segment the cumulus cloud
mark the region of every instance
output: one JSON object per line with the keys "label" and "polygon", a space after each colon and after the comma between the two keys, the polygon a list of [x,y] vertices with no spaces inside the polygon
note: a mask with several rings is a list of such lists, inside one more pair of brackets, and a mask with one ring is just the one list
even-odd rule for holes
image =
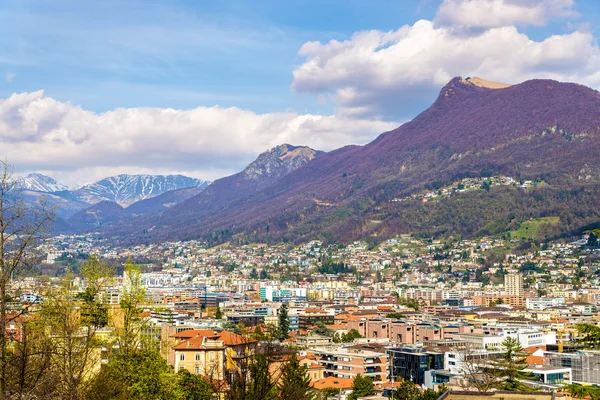
{"label": "cumulus cloud", "polygon": [[421,20],[412,25],[404,26],[395,31],[383,32],[378,30],[357,32],[347,41],[308,42],[301,47],[299,54],[306,60],[294,70],[293,91],[317,94],[333,93],[340,114],[353,117],[394,119],[411,117],[423,109],[434,99],[441,86],[456,76],[477,76],[490,80],[513,83],[535,78],[548,78],[566,81],[572,81],[600,88],[600,50],[592,33],[576,31],[571,33],[551,36],[541,41],[533,40],[513,26],[501,26],[466,35],[451,28],[436,25],[433,21]]}
{"label": "cumulus cloud", "polygon": [[97,114],[67,102],[61,102],[44,95],[43,91],[28,93],[14,94],[8,98],[0,101],[0,142],[3,155],[20,170],[42,170],[57,178],[68,178],[70,184],[79,177],[88,176],[87,181],[117,172],[145,172],[149,173],[186,172],[205,179],[213,179],[241,169],[261,152],[276,145],[284,143],[310,146],[317,149],[328,150],[351,143],[365,143],[380,133],[398,126],[394,123],[314,115],[300,115],[292,112],[260,114],[238,108],[202,107],[186,110],[154,108],[123,108]]}
{"label": "cumulus cloud", "polygon": [[542,26],[554,18],[562,18],[576,15],[574,8],[574,0],[444,0],[438,9],[435,20],[437,25],[450,27],[487,28],[501,27],[514,25],[523,26]]}

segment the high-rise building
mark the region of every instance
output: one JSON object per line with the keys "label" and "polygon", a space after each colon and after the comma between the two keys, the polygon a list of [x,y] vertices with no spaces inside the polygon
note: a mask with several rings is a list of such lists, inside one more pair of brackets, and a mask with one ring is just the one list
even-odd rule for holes
{"label": "high-rise building", "polygon": [[518,273],[512,273],[505,275],[504,280],[506,294],[509,296],[513,296],[524,297],[523,278],[522,274]]}

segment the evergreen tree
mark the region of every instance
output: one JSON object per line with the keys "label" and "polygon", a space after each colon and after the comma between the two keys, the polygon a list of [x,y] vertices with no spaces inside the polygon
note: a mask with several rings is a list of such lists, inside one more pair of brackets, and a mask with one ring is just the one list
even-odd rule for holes
{"label": "evergreen tree", "polygon": [[262,330],[262,329],[260,325],[257,325],[254,330],[253,334],[252,335],[253,339],[260,340],[265,340],[266,338],[266,336]]}
{"label": "evergreen tree", "polygon": [[412,381],[403,381],[402,383],[393,396],[393,399],[404,400],[421,400],[421,392],[415,385]]}
{"label": "evergreen tree", "polygon": [[288,338],[289,330],[289,321],[288,308],[287,304],[282,304],[279,310],[278,327],[279,336],[278,339],[282,341]]}
{"label": "evergreen tree", "polygon": [[277,398],[278,387],[269,369],[269,362],[266,356],[262,354],[258,354],[249,366],[250,380],[246,393],[246,400],[272,400]]}
{"label": "evergreen tree", "polygon": [[374,385],[372,379],[368,377],[364,377],[360,374],[357,374],[353,381],[352,393],[348,396],[348,400],[356,400],[361,397],[367,396],[371,396],[375,394],[375,390]]}
{"label": "evergreen tree", "polygon": [[279,399],[284,400],[290,399],[297,400],[313,400],[315,396],[310,385],[310,379],[307,374],[306,368],[300,365],[299,360],[294,352],[284,368],[281,381],[280,388]]}
{"label": "evergreen tree", "polygon": [[521,343],[516,339],[508,336],[502,343],[504,350],[498,359],[494,360],[492,365],[495,372],[498,376],[503,378],[499,383],[501,389],[511,391],[527,391],[531,389],[519,380],[534,380],[533,374],[523,371],[528,367]]}
{"label": "evergreen tree", "polygon": [[222,317],[222,312],[219,305],[218,304],[216,310],[215,315],[215,319],[219,320],[222,319],[223,315]]}

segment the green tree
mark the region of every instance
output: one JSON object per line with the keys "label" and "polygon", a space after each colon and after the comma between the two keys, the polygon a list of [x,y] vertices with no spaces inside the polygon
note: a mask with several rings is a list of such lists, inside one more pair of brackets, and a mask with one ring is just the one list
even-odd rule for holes
{"label": "green tree", "polygon": [[174,392],[174,399],[179,400],[213,400],[214,391],[209,382],[204,378],[200,376],[190,374],[188,370],[183,369],[178,372],[176,386]]}
{"label": "green tree", "polygon": [[520,342],[516,339],[508,336],[502,343],[504,350],[498,359],[493,360],[492,366],[496,374],[504,379],[499,381],[499,385],[501,389],[511,391],[526,391],[531,390],[530,387],[522,383],[521,380],[534,380],[533,374],[524,371],[528,366],[525,353],[523,355],[523,349]]}
{"label": "green tree", "polygon": [[362,337],[359,332],[355,329],[351,329],[350,331],[341,335],[341,342],[346,343],[354,341],[354,340]]}
{"label": "green tree", "polygon": [[278,392],[277,381],[274,377],[269,368],[269,362],[267,358],[264,354],[259,354],[255,356],[255,360],[249,365],[250,381],[247,391],[247,400],[271,400],[277,398]]}
{"label": "green tree", "polygon": [[144,348],[129,352],[117,354],[111,358],[108,364],[104,366],[94,382],[87,397],[92,400],[119,399],[127,400],[131,399],[150,400],[169,400],[174,398],[177,382],[171,368],[155,348]]}
{"label": "green tree", "polygon": [[221,320],[223,316],[219,305],[218,304],[216,310],[215,315],[215,319],[220,320]]}
{"label": "green tree", "polygon": [[306,368],[300,365],[299,361],[295,353],[293,353],[284,368],[280,385],[279,398],[282,400],[292,399],[297,400],[314,400],[315,396],[313,390],[310,385],[310,378],[308,377]]}
{"label": "green tree", "polygon": [[264,332],[262,330],[261,325],[256,325],[256,326],[252,335],[253,339],[260,340],[258,341],[266,340],[266,336]]}
{"label": "green tree", "polygon": [[139,267],[132,262],[134,261],[130,258],[124,263],[124,273],[125,281],[120,303],[120,308],[122,319],[120,326],[116,329],[119,351],[125,353],[130,353],[141,346],[140,335],[143,322],[141,316],[142,311],[141,306],[144,302],[146,298],[146,293],[141,281],[141,271]]}
{"label": "green tree", "polygon": [[279,310],[278,323],[278,339],[282,341],[288,338],[289,330],[289,318],[288,307],[285,303],[281,305]]}
{"label": "green tree", "polygon": [[409,381],[403,381],[397,390],[394,394],[393,399],[404,400],[421,400],[421,391],[417,388],[413,382]]}
{"label": "green tree", "polygon": [[371,378],[362,376],[361,374],[357,374],[353,381],[352,393],[348,396],[348,400],[356,400],[361,397],[367,396],[371,396],[375,394],[375,390],[373,382]]}

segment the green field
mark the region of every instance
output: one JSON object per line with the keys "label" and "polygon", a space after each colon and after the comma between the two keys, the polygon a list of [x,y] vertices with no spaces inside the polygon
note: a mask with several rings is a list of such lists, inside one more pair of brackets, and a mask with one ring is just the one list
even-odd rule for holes
{"label": "green field", "polygon": [[555,224],[560,222],[560,217],[544,217],[542,218],[538,218],[523,222],[517,230],[510,231],[511,237],[514,238],[536,238],[539,228],[544,224]]}

